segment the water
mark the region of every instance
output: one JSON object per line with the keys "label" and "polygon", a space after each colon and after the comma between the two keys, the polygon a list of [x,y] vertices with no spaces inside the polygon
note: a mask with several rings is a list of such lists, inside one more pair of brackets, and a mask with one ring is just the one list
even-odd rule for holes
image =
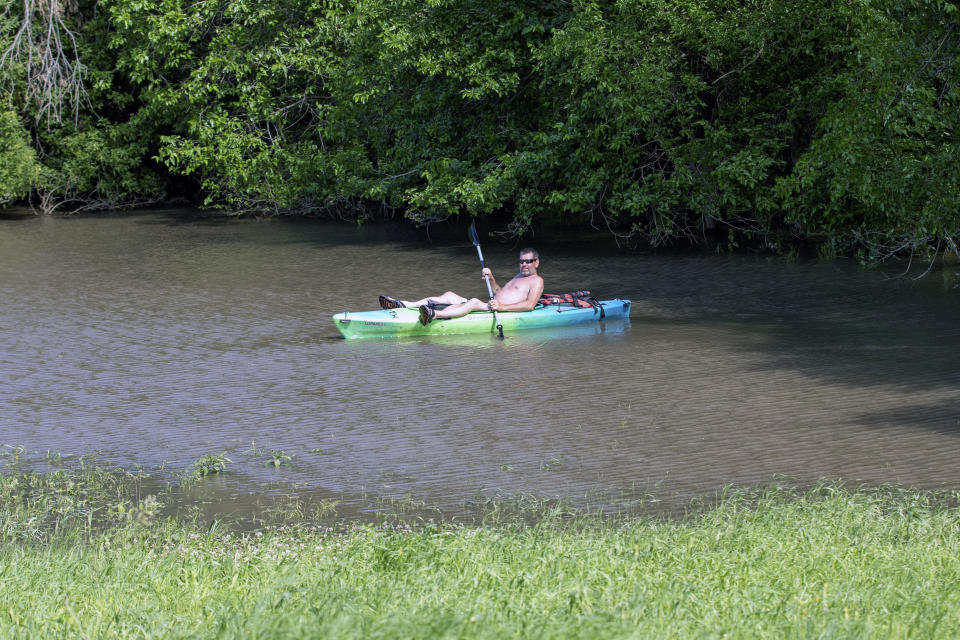
{"label": "water", "polygon": [[[475,249],[459,233],[427,243],[421,230],[324,222],[211,218],[175,210],[121,216],[0,220],[0,444],[22,445],[31,453],[100,454],[111,461],[173,471],[189,468],[200,455],[226,453],[234,462],[214,486],[230,502],[281,490],[336,497],[349,507],[374,495],[403,496],[450,509],[479,497],[528,493],[598,505],[640,495],[679,504],[729,484],[760,485],[782,475],[802,485],[827,476],[855,484],[899,483],[921,488],[960,488],[959,294],[952,271],[934,272],[919,281],[858,269],[846,262],[808,263],[735,256],[672,256],[616,251],[611,245],[533,242],[542,252],[541,272],[551,292],[587,288],[602,296],[634,300],[630,321],[507,336],[472,336],[363,341],[343,341],[329,319],[336,311],[373,309],[380,293],[410,298],[451,289],[466,295],[483,295]],[[516,268],[516,248],[490,242],[483,244],[488,264],[503,279]],[[293,457],[278,470],[264,465],[278,449]]]}

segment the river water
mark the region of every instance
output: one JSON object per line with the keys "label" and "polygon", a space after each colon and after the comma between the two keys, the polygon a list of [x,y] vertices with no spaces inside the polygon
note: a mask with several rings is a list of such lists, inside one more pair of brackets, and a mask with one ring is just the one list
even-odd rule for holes
{"label": "river water", "polygon": [[[380,293],[408,298],[451,290],[480,297],[484,290],[474,249],[461,234],[427,241],[423,232],[398,225],[369,226],[300,220],[237,220],[168,210],[118,216],[63,218],[12,217],[0,221],[0,445],[22,446],[30,457],[52,451],[74,455],[96,453],[113,463],[174,471],[190,468],[201,455],[227,453],[230,472],[211,480],[221,501],[238,503],[269,492],[297,491],[360,506],[372,496],[404,497],[450,510],[479,499],[520,494],[565,498],[596,506],[637,499],[680,504],[728,485],[757,486],[782,477],[802,486],[826,477],[856,484],[896,483],[923,488],[960,488],[960,293],[954,266],[917,280],[859,268],[847,261],[813,262],[738,256],[668,255],[618,250],[607,240],[584,246],[547,237],[531,241],[542,250],[541,272],[551,292],[587,288],[601,296],[633,299],[631,320],[515,335],[345,341],[331,324],[332,313],[375,308]],[[516,248],[486,240],[484,254],[501,281],[516,270]],[[278,468],[267,464],[279,450],[292,458]]]}

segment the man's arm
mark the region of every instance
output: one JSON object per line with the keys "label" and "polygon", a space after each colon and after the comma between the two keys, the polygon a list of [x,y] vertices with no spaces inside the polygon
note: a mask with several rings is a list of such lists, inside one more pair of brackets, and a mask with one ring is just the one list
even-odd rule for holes
{"label": "man's arm", "polygon": [[536,281],[532,283],[524,300],[512,303],[506,304],[496,301],[491,301],[491,308],[500,311],[529,311],[535,308],[542,294],[544,286],[543,278],[536,276]]}

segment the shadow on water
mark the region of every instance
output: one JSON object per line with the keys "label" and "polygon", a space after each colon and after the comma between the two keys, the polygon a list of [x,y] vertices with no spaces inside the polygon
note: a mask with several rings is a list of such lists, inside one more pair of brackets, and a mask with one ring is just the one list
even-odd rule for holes
{"label": "shadow on water", "polygon": [[[878,387],[888,385],[920,390],[940,388],[955,389],[960,385],[960,369],[955,356],[960,344],[960,293],[938,287],[936,274],[921,283],[906,279],[885,279],[880,272],[859,270],[845,263],[778,263],[772,260],[725,258],[714,260],[711,268],[700,268],[703,257],[684,261],[663,260],[664,265],[649,274],[653,286],[635,294],[634,318],[644,313],[648,322],[720,325],[752,339],[741,342],[740,348],[764,358],[752,366],[770,370],[795,370],[813,378],[822,378],[836,384],[855,387]],[[677,284],[669,291],[664,291],[664,282]],[[697,270],[700,278],[688,272]]]}
{"label": "shadow on water", "polygon": [[[894,386],[919,390],[954,389],[960,386],[960,368],[955,355],[960,346],[960,328],[943,321],[938,328],[928,324],[908,334],[894,323],[877,323],[871,320],[813,318],[800,316],[779,316],[772,324],[768,318],[752,322],[743,320],[732,321],[719,318],[682,319],[642,318],[646,326],[722,326],[732,333],[750,337],[739,344],[743,352],[763,356],[751,366],[759,370],[794,370],[812,378],[823,378],[834,384],[852,387],[875,387]],[[904,309],[891,309],[892,314]]]}
{"label": "shadow on water", "polygon": [[954,400],[931,405],[909,405],[872,412],[866,412],[857,418],[866,425],[881,428],[897,428],[901,425],[908,424],[915,428],[927,429],[937,433],[955,437],[960,436],[960,400]]}
{"label": "shadow on water", "polygon": [[841,323],[810,319],[783,322],[787,327],[752,327],[751,331],[764,335],[765,340],[756,348],[768,356],[768,362],[761,366],[770,369],[794,369],[812,377],[824,377],[836,384],[854,387],[876,387],[893,386],[915,390],[954,389],[960,385],[960,372],[955,355],[960,347],[960,332],[954,327],[917,327],[917,334],[907,335],[901,332],[854,322]]}

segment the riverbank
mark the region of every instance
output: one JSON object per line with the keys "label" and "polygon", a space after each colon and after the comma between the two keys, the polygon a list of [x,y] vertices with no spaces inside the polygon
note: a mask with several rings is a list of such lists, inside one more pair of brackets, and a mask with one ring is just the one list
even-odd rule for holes
{"label": "riverbank", "polygon": [[954,638],[960,628],[960,593],[953,587],[960,579],[960,514],[949,495],[890,489],[853,491],[825,485],[803,492],[781,487],[730,493],[713,506],[679,519],[601,518],[544,509],[532,524],[502,521],[477,527],[431,522],[379,524],[349,523],[320,524],[314,517],[242,533],[217,523],[159,518],[162,497],[144,496],[137,475],[89,469],[38,474],[4,471],[0,481],[0,637],[383,638],[833,637]]}

